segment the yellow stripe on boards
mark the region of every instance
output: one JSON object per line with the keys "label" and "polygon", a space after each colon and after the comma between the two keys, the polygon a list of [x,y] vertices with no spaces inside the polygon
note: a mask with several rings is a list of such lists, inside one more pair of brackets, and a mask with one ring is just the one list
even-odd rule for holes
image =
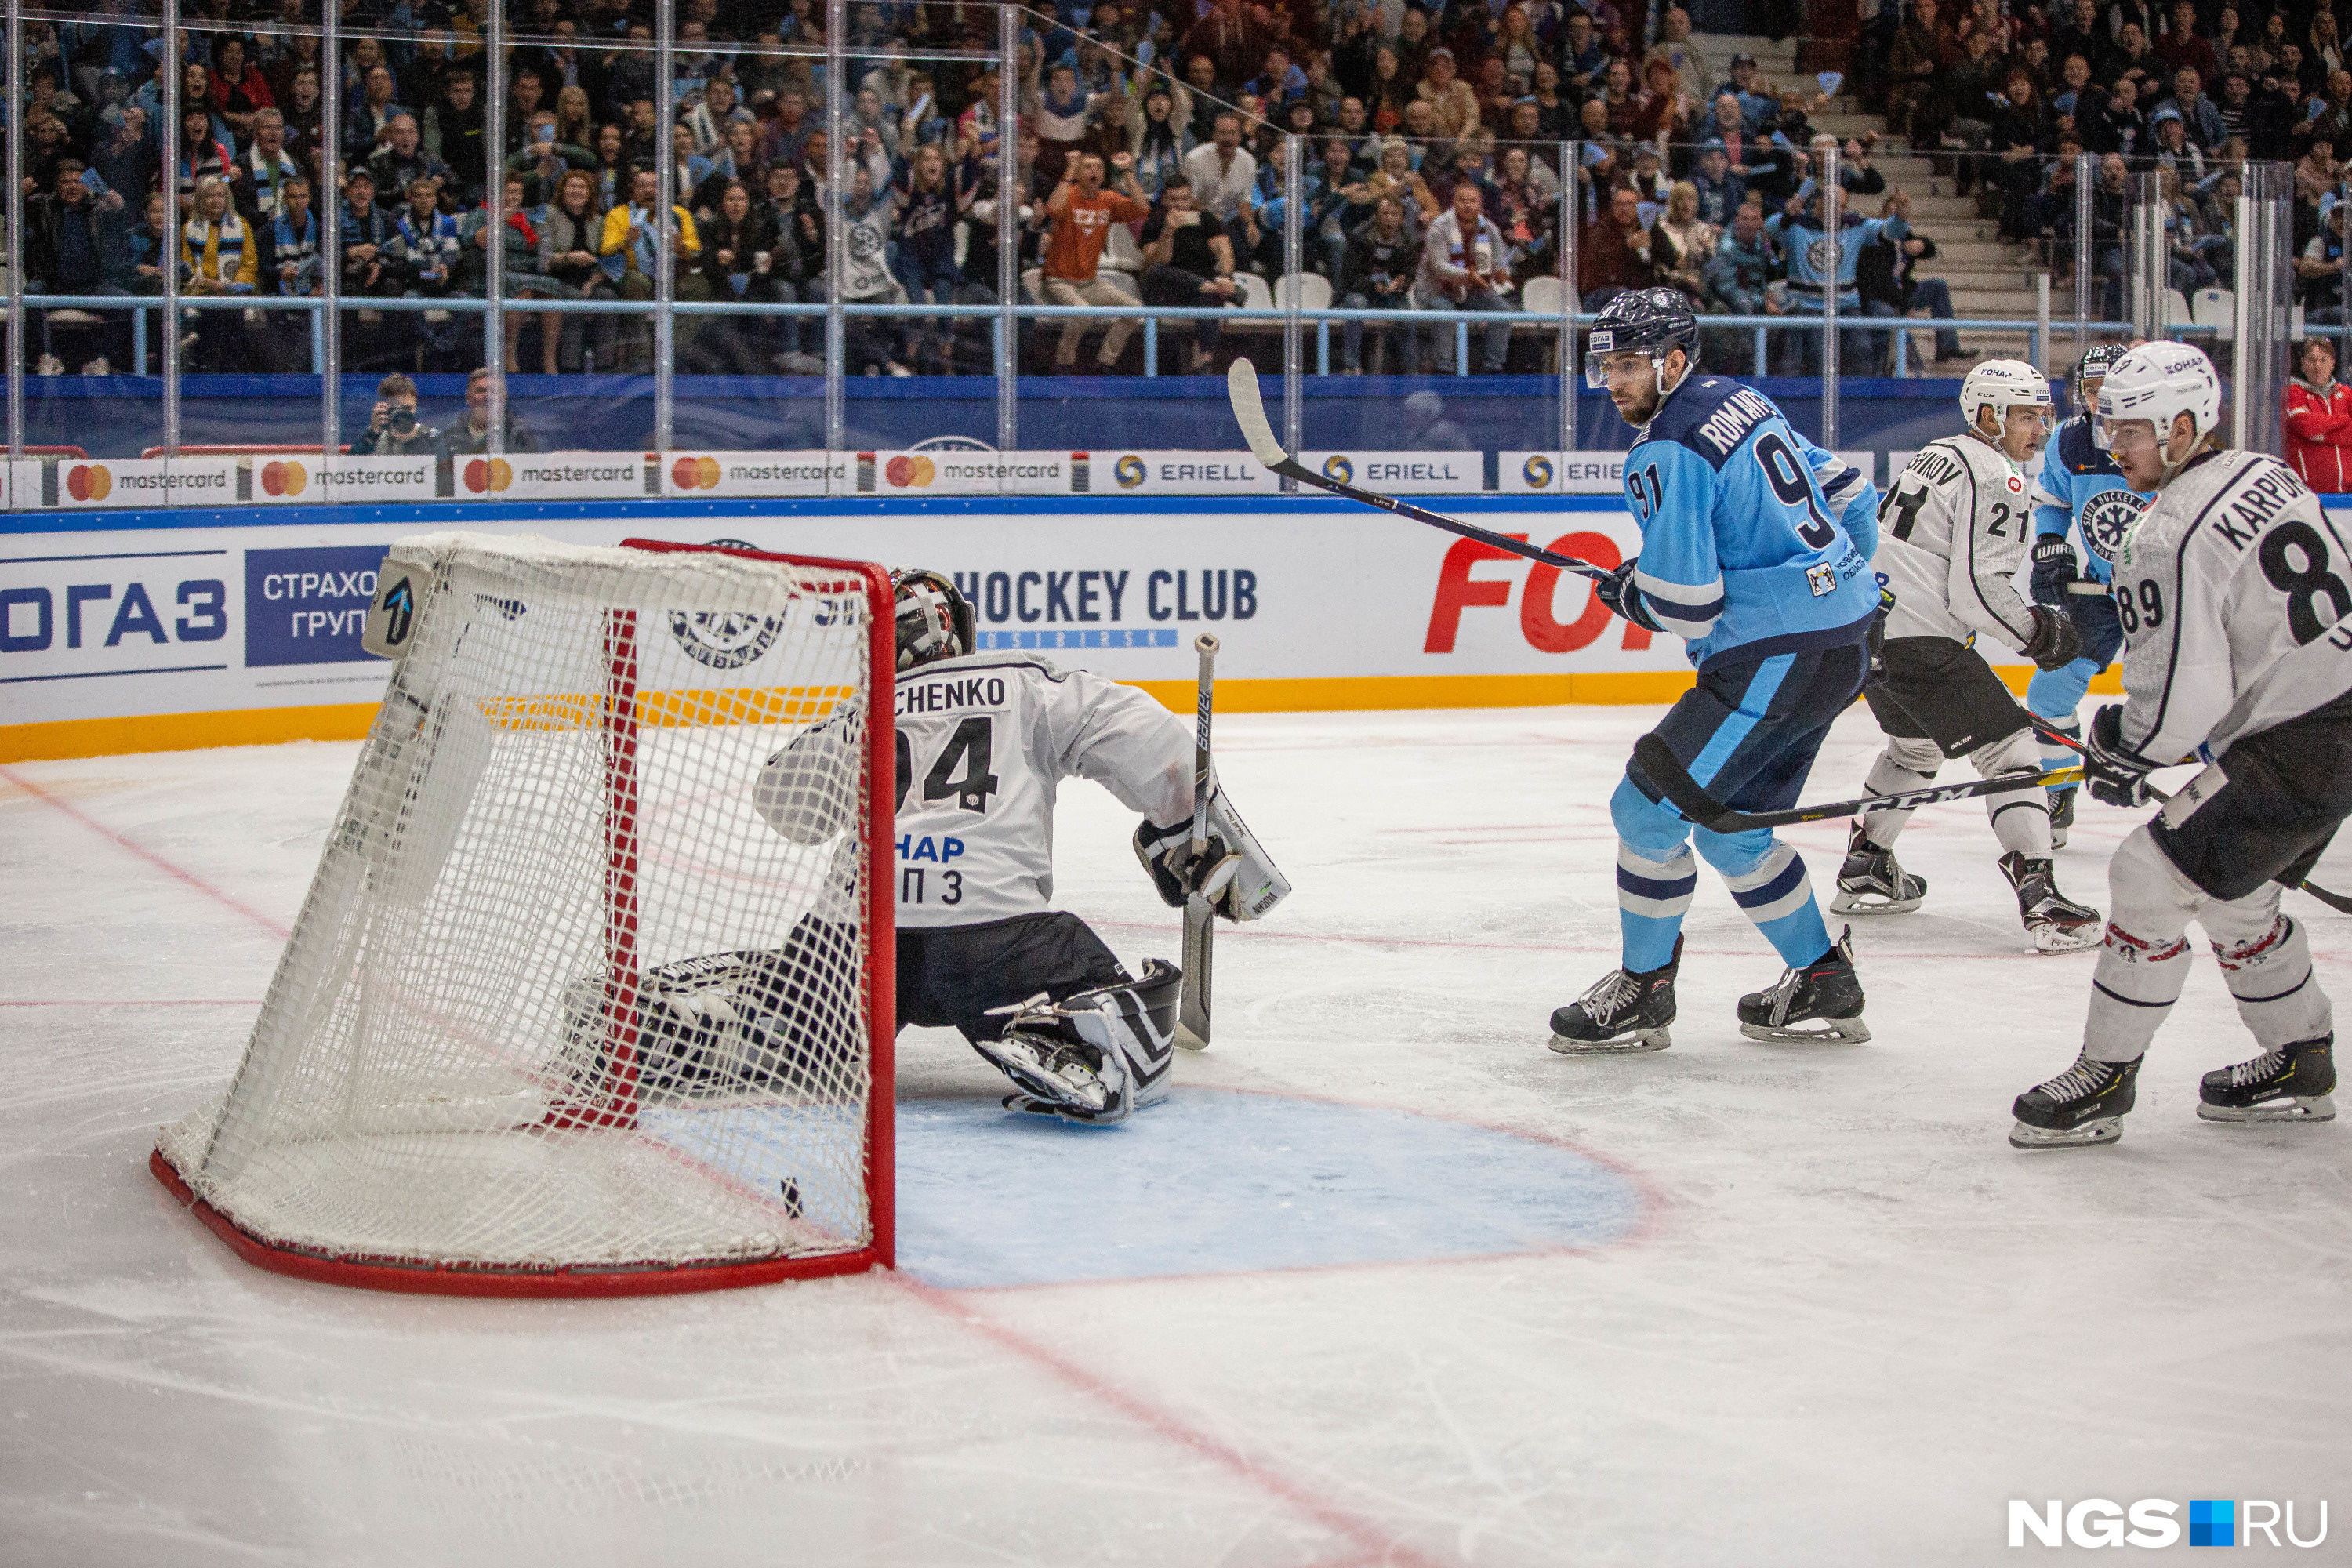
{"label": "yellow stripe on boards", "polygon": [[[1226,713],[1658,703],[1671,702],[1694,684],[1689,671],[1634,671],[1568,674],[1456,675],[1219,679],[1216,706]],[[0,726],[0,763],[317,741],[363,739],[374,718],[376,704],[362,703],[84,720]],[[845,688],[797,688],[719,691],[647,692],[640,696],[640,722],[657,727],[709,722],[789,723],[819,718],[847,694]],[[492,718],[499,727],[520,730],[583,727],[597,706],[583,696],[510,700]],[[1196,691],[1192,681],[1132,682],[1176,712],[1192,713]],[[2032,666],[1995,666],[2011,690],[2021,693],[2034,672]],[[2093,693],[2120,693],[2119,671],[2111,668],[2091,682]]]}

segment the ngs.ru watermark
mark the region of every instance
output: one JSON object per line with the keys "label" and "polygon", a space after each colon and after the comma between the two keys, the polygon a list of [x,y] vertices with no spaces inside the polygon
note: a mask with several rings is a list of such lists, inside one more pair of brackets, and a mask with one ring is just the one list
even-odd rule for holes
{"label": "ngs.ru watermark", "polygon": [[[2032,1542],[2045,1546],[2168,1548],[2182,1540],[2181,1505],[2169,1500],[2142,1499],[2125,1506],[2105,1499],[2087,1499],[2068,1506],[2057,1499],[2040,1503],[2011,1499],[2008,1503],[2008,1545],[2020,1548]],[[2260,1500],[2194,1500],[2188,1503],[2187,1537],[2189,1546],[2252,1546],[2258,1536],[2272,1547],[2316,1548],[2327,1539],[2327,1501],[2317,1502],[2315,1533],[2306,1540],[2297,1533],[2297,1502]],[[2308,1526],[2315,1511],[2305,1504],[2301,1520]]]}

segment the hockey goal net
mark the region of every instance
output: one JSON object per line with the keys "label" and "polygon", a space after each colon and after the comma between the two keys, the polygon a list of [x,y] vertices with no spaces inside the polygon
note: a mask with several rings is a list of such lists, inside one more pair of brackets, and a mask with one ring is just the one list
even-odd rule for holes
{"label": "hockey goal net", "polygon": [[[306,1278],[397,1289],[517,1295],[618,1294],[711,1288],[861,1268],[891,1261],[892,917],[888,878],[893,630],[888,577],[872,565],[638,542],[614,548],[445,533],[396,544],[383,567],[368,640],[399,661],[239,1067],[219,1100],[163,1131],[151,1168],[249,1262]],[[762,765],[789,753],[789,799],[775,798]]]}

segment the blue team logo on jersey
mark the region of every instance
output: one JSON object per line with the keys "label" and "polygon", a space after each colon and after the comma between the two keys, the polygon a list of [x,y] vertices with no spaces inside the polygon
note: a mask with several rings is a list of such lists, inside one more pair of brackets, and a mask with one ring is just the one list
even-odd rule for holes
{"label": "blue team logo on jersey", "polygon": [[1523,465],[1523,478],[1530,489],[1548,489],[1554,480],[1554,467],[1549,459],[1538,454],[1527,458]]}
{"label": "blue team logo on jersey", "polygon": [[1839,246],[1836,239],[1824,235],[1809,244],[1806,253],[1807,260],[1816,278],[1826,280],[1836,276],[1839,265]]}
{"label": "blue team logo on jersey", "polygon": [[2094,552],[2112,566],[2129,531],[2148,503],[2129,489],[2117,489],[2098,492],[2083,505],[2078,521],[2083,538]]}
{"label": "blue team logo on jersey", "polygon": [[1334,454],[1326,459],[1321,470],[1326,478],[1343,484],[1352,483],[1353,476],[1352,463],[1343,456]]}
{"label": "blue team logo on jersey", "polygon": [[1114,474],[1116,481],[1121,489],[1133,489],[1142,484],[1147,477],[1147,466],[1141,458],[1132,454],[1121,456],[1115,466]]}

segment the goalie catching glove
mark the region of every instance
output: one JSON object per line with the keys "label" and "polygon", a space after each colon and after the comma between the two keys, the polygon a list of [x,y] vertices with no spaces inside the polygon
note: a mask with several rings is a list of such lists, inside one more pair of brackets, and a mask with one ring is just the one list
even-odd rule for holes
{"label": "goalie catching glove", "polygon": [[1192,819],[1163,826],[1147,820],[1138,826],[1133,842],[1138,858],[1153,879],[1160,897],[1170,907],[1181,908],[1195,890],[1206,897],[1216,913],[1234,921],[1252,921],[1269,912],[1292,889],[1217,786],[1212,784],[1205,854],[1193,857]]}

